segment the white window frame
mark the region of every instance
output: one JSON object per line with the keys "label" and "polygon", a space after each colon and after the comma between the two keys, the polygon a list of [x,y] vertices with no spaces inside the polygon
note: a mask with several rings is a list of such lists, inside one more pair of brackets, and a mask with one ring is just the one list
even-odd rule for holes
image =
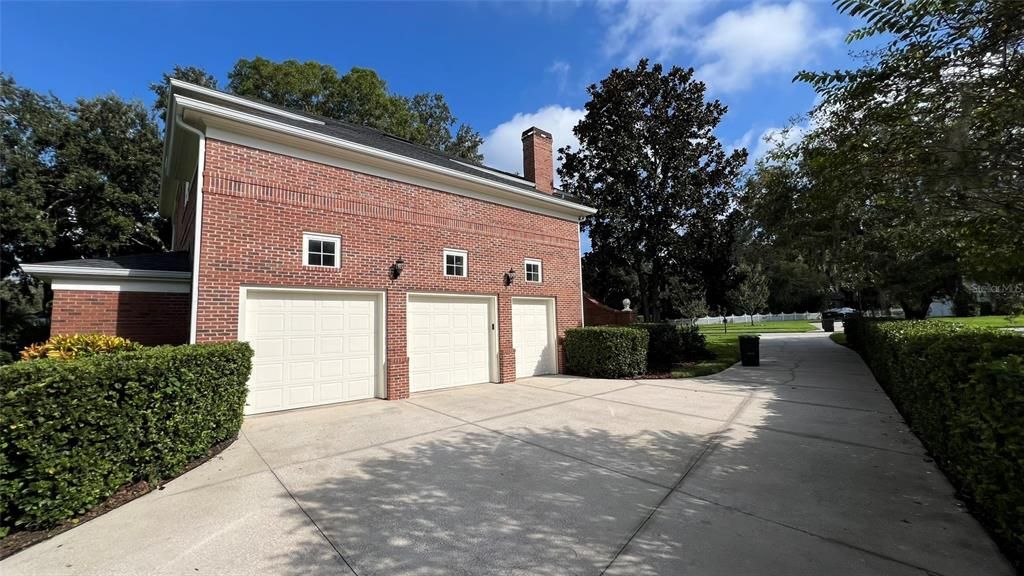
{"label": "white window frame", "polygon": [[[442,266],[442,272],[445,277],[460,278],[468,277],[468,254],[466,250],[452,249],[443,249]],[[462,270],[462,274],[449,274],[447,270],[447,258],[449,255],[462,257],[463,261]]]}
{"label": "white window frame", "polygon": [[[341,262],[341,237],[337,235],[322,234],[304,232],[302,242],[302,264],[304,267],[315,268],[339,269]],[[315,240],[323,242],[333,242],[335,247],[334,262],[333,266],[318,265],[309,263],[309,240]]]}
{"label": "white window frame", "polygon": [[[542,261],[539,259],[525,258],[523,266],[524,280],[529,283],[538,284],[543,283],[543,272]],[[527,268],[529,264],[536,264],[537,266],[538,280],[530,280]]]}

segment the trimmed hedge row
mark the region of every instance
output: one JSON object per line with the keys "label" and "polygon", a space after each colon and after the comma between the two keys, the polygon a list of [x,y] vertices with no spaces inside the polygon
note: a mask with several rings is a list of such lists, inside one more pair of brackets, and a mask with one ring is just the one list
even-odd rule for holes
{"label": "trimmed hedge row", "polygon": [[844,324],[848,344],[859,352],[908,422],[962,496],[972,504],[972,509],[1001,543],[1018,568],[1024,567],[1024,392],[1024,337],[1007,331],[936,322],[878,321],[851,319]]}
{"label": "trimmed hedge row", "polygon": [[603,378],[617,378],[635,376],[644,372],[647,364],[647,354],[649,337],[646,331],[625,327],[583,327],[566,330],[564,342],[566,365],[569,372],[585,376]]}
{"label": "trimmed hedge row", "polygon": [[668,372],[674,364],[685,361],[693,361],[701,359],[707,356],[706,339],[697,326],[679,325],[664,323],[648,323],[644,324],[633,324],[628,327],[646,331],[649,336],[649,341],[647,353],[647,368],[649,372]]}
{"label": "trimmed hedge row", "polygon": [[189,461],[206,453],[213,444],[235,437],[240,429],[253,350],[246,343],[227,343],[153,348],[62,361],[43,359],[0,367],[0,537],[14,528],[39,529],[79,516],[129,482],[141,480],[157,481],[178,474]]}

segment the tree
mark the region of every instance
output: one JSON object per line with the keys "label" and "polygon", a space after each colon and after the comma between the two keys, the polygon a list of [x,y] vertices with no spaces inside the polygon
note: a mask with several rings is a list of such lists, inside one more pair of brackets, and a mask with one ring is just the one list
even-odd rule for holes
{"label": "tree", "polygon": [[[165,251],[170,225],[157,214],[162,146],[156,122],[140,102],[126,102],[114,96],[78,100],[73,106],[18,86],[11,77],[0,77],[0,127],[4,156],[0,171],[0,234],[4,240],[0,245],[0,275],[5,332],[25,323],[17,319],[32,315],[40,301],[39,291],[19,269],[22,262],[114,256],[129,253]],[[24,343],[17,334],[5,333],[3,343],[11,352]]]}
{"label": "tree", "polygon": [[153,107],[153,112],[159,117],[162,122],[166,122],[167,97],[170,78],[181,80],[208,88],[217,89],[218,84],[216,79],[213,75],[198,67],[175,65],[172,71],[163,74],[161,82],[151,83],[149,87],[155,96]]}
{"label": "tree", "polygon": [[838,0],[835,5],[842,12],[865,20],[864,26],[849,33],[848,43],[881,36],[883,46],[869,53],[866,64],[857,70],[827,73],[801,72],[796,78],[811,84],[822,98],[818,110],[830,117],[828,129],[845,165],[845,171],[858,185],[876,189],[870,200],[876,204],[906,207],[925,228],[939,234],[960,257],[961,264],[973,278],[1014,282],[1024,278],[1024,174],[1024,6],[1017,0],[963,0],[944,2],[929,0]]}
{"label": "tree", "polygon": [[260,57],[250,60],[241,58],[229,73],[228,90],[233,93],[320,116],[371,127],[431,148],[473,161],[482,161],[479,148],[483,141],[479,134],[466,124],[460,124],[441,94],[424,93],[408,98],[390,92],[385,81],[372,69],[354,67],[342,76],[331,66],[312,61],[302,62],[295,60],[276,62]]}
{"label": "tree", "polygon": [[580,143],[579,150],[561,149],[562,165],[559,170],[564,190],[599,210],[582,224],[589,232],[595,252],[610,252],[631,270],[637,281],[640,309],[646,320],[657,321],[662,317],[661,300],[670,277],[698,276],[700,255],[695,248],[715,236],[716,225],[730,212],[730,195],[747,155],[743,149],[727,154],[713,133],[727,109],[718,101],[705,102],[705,85],[693,79],[693,70],[673,67],[665,74],[661,65],[642,59],[634,69],[614,69],[600,84],[590,86],[586,114],[573,130]]}
{"label": "tree", "polygon": [[731,301],[744,313],[751,316],[751,324],[753,324],[752,315],[764,309],[768,302],[769,293],[768,282],[759,263],[753,265],[744,263],[740,267],[740,272],[742,279],[739,284],[731,293]]}
{"label": "tree", "polygon": [[898,302],[910,318],[923,318],[933,297],[947,293],[955,287],[960,262],[947,231],[930,227],[921,213],[926,209],[910,200],[919,183],[894,175],[862,175],[859,171],[859,156],[871,146],[871,132],[861,127],[853,133],[827,118],[819,118],[819,126],[794,145],[781,144],[759,161],[740,201],[755,230],[752,241],[768,254],[775,253],[805,267],[812,282],[816,275],[828,294],[874,292],[884,300]]}

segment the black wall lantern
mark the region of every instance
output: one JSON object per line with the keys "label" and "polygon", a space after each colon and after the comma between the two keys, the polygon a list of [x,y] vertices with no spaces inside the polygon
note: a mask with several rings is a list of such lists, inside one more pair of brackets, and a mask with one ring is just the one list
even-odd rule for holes
{"label": "black wall lantern", "polygon": [[504,285],[507,286],[511,285],[514,282],[516,274],[513,268],[510,268],[509,271],[504,274]]}
{"label": "black wall lantern", "polygon": [[400,256],[389,268],[391,279],[393,280],[397,279],[401,274],[404,268],[405,264],[404,260]]}

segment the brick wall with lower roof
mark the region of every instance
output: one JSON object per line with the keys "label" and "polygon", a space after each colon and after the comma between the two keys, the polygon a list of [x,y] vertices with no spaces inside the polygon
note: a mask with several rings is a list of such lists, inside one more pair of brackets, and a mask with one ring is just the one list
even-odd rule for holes
{"label": "brick wall with lower roof", "polygon": [[190,295],[185,293],[123,292],[99,291],[54,290],[51,317],[51,334],[100,333],[121,336],[146,345],[180,344],[188,342],[190,317]]}
{"label": "brick wall with lower roof", "polygon": [[[208,138],[206,148],[197,332],[198,342],[233,340],[238,338],[239,286],[355,289],[386,292],[387,396],[394,399],[408,397],[408,366],[405,319],[407,294],[417,292],[488,295],[498,297],[498,356],[502,382],[515,379],[515,357],[512,347],[511,298],[529,296],[554,298],[559,345],[565,329],[582,324],[578,223],[496,204]],[[341,236],[341,266],[337,269],[303,267],[302,233],[307,232]],[[468,251],[468,278],[444,277],[441,254],[446,247]],[[543,283],[525,283],[524,258],[542,260]],[[406,262],[404,273],[392,282],[388,267],[400,257]],[[504,286],[503,275],[511,267],[518,273],[512,286]]]}

